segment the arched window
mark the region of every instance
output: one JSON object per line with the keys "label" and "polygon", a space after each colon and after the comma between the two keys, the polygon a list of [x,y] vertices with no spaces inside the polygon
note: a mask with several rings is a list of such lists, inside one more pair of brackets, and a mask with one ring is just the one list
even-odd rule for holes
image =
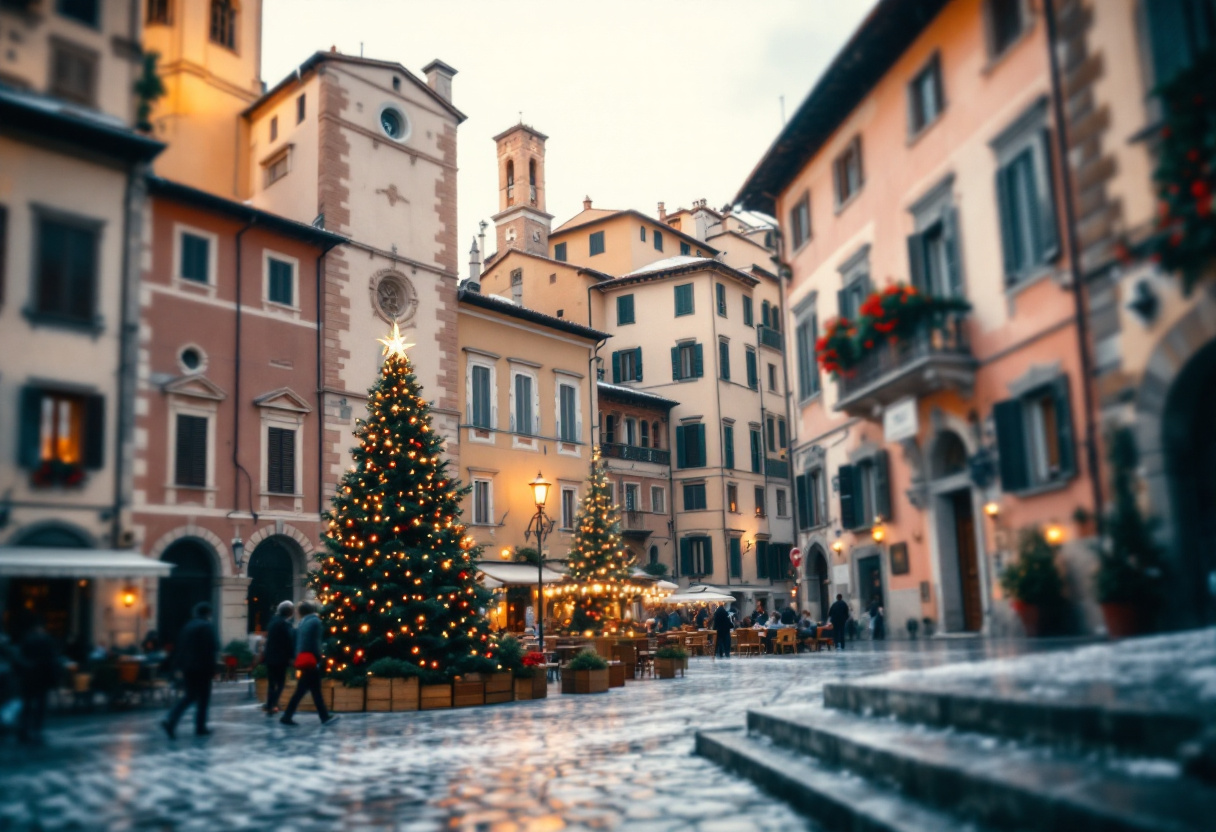
{"label": "arched window", "polygon": [[212,42],[231,49],[235,49],[236,9],[232,0],[212,0],[210,8],[211,13],[210,22],[210,38]]}
{"label": "arched window", "polygon": [[514,185],[515,181],[513,160],[508,160],[506,168],[507,205],[513,204],[514,198]]}
{"label": "arched window", "polygon": [[529,160],[529,167],[530,203],[535,205],[537,201],[537,169],[535,160]]}

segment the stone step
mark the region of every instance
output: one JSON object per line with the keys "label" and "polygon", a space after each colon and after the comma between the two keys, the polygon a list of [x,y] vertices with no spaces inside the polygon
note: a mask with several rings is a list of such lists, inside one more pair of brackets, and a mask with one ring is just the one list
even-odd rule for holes
{"label": "stone step", "polygon": [[698,754],[749,779],[766,791],[785,800],[827,830],[846,830],[850,832],[943,832],[947,830],[968,829],[979,832],[978,828],[945,813],[923,807],[887,787],[825,765],[816,760],[775,745],[762,736],[748,734],[738,729],[698,731],[696,735],[696,750]]}
{"label": "stone step", "polygon": [[861,682],[851,683],[829,683],[824,686],[824,706],[856,713],[893,717],[904,722],[1066,746],[1090,745],[1116,749],[1125,753],[1152,756],[1173,756],[1179,744],[1196,736],[1205,726],[1200,714],[1121,705],[1098,691],[1077,691],[1067,700],[1053,701],[1024,694],[985,695],[955,690]]}
{"label": "stone step", "polygon": [[754,710],[748,713],[748,731],[834,767],[888,783],[907,798],[995,828],[1063,832],[1102,830],[1109,832],[1187,832],[1212,829],[1216,811],[1216,790],[1182,777],[1172,761],[1074,754],[1043,746],[1029,746],[986,736],[908,725],[892,719],[876,719],[810,706],[784,709]]}

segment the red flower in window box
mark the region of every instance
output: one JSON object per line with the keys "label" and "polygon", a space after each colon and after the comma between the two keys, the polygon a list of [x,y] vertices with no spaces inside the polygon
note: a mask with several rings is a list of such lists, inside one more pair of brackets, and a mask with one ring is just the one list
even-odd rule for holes
{"label": "red flower in window box", "polygon": [[44,460],[31,474],[31,484],[37,488],[60,486],[73,487],[81,485],[86,477],[83,467],[76,463],[69,463],[57,460]]}
{"label": "red flower in window box", "polygon": [[536,651],[525,653],[522,662],[525,667],[532,667],[543,666],[545,663],[545,659],[542,653]]}

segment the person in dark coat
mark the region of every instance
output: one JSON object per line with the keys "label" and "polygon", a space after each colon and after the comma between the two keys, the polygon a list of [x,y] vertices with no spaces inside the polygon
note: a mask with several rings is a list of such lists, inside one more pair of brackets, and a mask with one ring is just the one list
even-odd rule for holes
{"label": "person in dark coat", "polygon": [[732,624],[730,615],[724,603],[719,605],[713,616],[713,628],[715,632],[715,657],[729,658],[731,649],[731,638]]}
{"label": "person in dark coat", "polygon": [[756,604],[751,617],[752,621],[756,623],[767,623],[769,616],[762,603],[758,601]]}
{"label": "person in dark coat", "polygon": [[836,600],[829,609],[828,618],[831,623],[836,650],[843,650],[845,646],[845,636],[847,623],[850,617],[848,604],[844,602],[842,594],[837,594]]}
{"label": "person in dark coat", "polygon": [[780,621],[782,625],[789,626],[796,625],[798,618],[797,613],[792,605],[786,605],[783,609],[780,615]]}
{"label": "person in dark coat", "polygon": [[[325,704],[321,690],[322,637],[323,626],[317,614],[319,607],[313,601],[303,601],[299,606],[301,620],[296,632],[296,665],[300,672],[300,677],[296,688],[280,721],[284,725],[293,726],[298,725],[292,718],[304,694],[311,694],[318,715],[323,726],[329,724],[340,718],[335,714],[330,714]],[[305,654],[311,655],[312,659],[303,661]]]}
{"label": "person in dark coat", "polygon": [[697,629],[705,629],[710,618],[710,614],[707,606],[701,606],[696,615],[695,622]]}
{"label": "person in dark coat", "polygon": [[183,628],[177,642],[174,658],[177,669],[182,673],[184,684],[184,693],[161,724],[163,729],[170,739],[175,739],[176,726],[184,713],[192,704],[196,706],[195,736],[206,736],[211,733],[207,726],[207,717],[219,646],[218,637],[211,621],[212,611],[210,604],[200,603],[195,606],[192,619]]}
{"label": "person in dark coat", "polygon": [[683,620],[677,608],[673,607],[668,616],[667,625],[667,631],[678,631],[683,625]]}
{"label": "person in dark coat", "polygon": [[49,692],[57,685],[60,669],[58,648],[54,639],[45,629],[41,618],[34,617],[18,648],[17,660],[20,671],[20,682],[22,705],[17,739],[23,743],[40,744],[44,741],[42,735]]}
{"label": "person in dark coat", "polygon": [[263,662],[267,669],[267,700],[263,707],[268,716],[279,711],[278,702],[285,685],[287,671],[295,656],[295,631],[291,621],[294,614],[294,604],[290,601],[284,601],[277,607],[277,612],[268,629],[265,645],[263,649]]}
{"label": "person in dark coat", "polygon": [[871,622],[872,638],[876,641],[885,640],[885,616],[883,606],[875,605],[871,612]]}

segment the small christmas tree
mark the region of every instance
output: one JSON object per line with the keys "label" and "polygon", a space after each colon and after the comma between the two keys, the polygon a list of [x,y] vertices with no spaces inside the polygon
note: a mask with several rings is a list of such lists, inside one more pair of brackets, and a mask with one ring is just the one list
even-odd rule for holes
{"label": "small christmas tree", "polygon": [[576,518],[574,538],[569,557],[568,573],[579,585],[577,592],[573,593],[574,607],[569,630],[576,633],[604,633],[609,621],[618,616],[619,602],[637,593],[637,588],[628,582],[634,557],[622,546],[619,511],[613,501],[604,465],[597,447],[593,452],[592,467],[587,489]]}
{"label": "small christmas tree", "polygon": [[459,501],[465,490],[448,476],[441,439],[432,428],[429,403],[423,398],[396,324],[391,337],[383,340],[385,358],[378,381],[369,391],[367,417],[357,423],[353,465],[334,496],[320,569],[312,574],[313,587],[324,606],[323,618],[327,627],[326,672],[345,680],[366,674],[369,663],[386,658],[403,660],[419,668],[425,680],[442,681],[462,673],[495,670],[494,649],[487,620],[480,613],[488,594],[475,583],[477,553],[459,521]]}

